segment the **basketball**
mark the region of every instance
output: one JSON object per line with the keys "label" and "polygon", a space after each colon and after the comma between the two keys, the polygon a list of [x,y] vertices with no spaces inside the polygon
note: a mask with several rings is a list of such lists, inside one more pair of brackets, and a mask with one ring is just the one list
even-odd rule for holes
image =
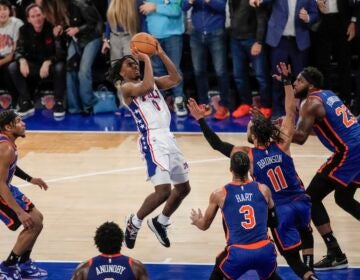
{"label": "basketball", "polygon": [[130,47],[131,49],[135,47],[138,51],[149,55],[153,55],[156,51],[157,42],[155,38],[147,33],[143,32],[139,33],[138,33],[133,36],[130,42]]}

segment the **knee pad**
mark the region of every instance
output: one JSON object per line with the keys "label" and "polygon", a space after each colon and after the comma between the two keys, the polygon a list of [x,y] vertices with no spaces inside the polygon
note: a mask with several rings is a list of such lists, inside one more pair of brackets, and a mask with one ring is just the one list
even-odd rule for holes
{"label": "knee pad", "polygon": [[314,243],[313,232],[311,226],[309,226],[308,229],[304,229],[300,231],[301,238],[302,244],[302,249],[309,249],[314,247]]}

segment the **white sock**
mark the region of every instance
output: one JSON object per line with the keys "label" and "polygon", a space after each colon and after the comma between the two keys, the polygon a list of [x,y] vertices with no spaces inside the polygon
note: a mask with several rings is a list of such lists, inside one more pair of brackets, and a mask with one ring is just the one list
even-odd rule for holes
{"label": "white sock", "polygon": [[136,228],[140,228],[142,224],[142,220],[139,219],[136,214],[134,215],[133,215],[132,219],[132,223]]}
{"label": "white sock", "polygon": [[164,225],[168,225],[169,223],[169,219],[171,218],[164,215],[162,213],[158,216],[157,220],[160,224]]}

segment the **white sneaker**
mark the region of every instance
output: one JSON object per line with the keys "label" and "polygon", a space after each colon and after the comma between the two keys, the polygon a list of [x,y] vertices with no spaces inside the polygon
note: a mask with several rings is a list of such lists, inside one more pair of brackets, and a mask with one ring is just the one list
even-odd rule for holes
{"label": "white sneaker", "polygon": [[188,113],[185,105],[184,98],[185,97],[179,96],[177,97],[175,97],[174,104],[174,110],[177,116],[181,117],[183,116],[187,116]]}

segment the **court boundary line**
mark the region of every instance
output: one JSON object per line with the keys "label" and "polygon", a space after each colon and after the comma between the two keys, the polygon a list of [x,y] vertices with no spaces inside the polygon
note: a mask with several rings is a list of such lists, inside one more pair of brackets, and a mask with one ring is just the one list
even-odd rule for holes
{"label": "court boundary line", "polygon": [[[96,176],[103,175],[119,173],[123,173],[125,172],[143,170],[145,169],[145,165],[141,165],[143,166],[138,166],[125,168],[108,170],[96,172],[86,173],[75,175],[70,176],[66,176],[50,179],[46,179],[44,180],[48,183],[63,181],[76,179]],[[198,160],[188,161],[189,165],[196,164],[210,163],[215,162],[229,160],[226,156],[219,158],[214,158]],[[322,155],[292,155],[293,158],[312,158],[316,157],[321,158],[327,158],[330,156]],[[33,185],[30,183],[25,183],[21,184],[18,184],[19,187],[29,186]]]}
{"label": "court boundary line", "polygon": [[[57,134],[82,134],[80,133],[87,134],[141,134],[137,131],[74,131],[66,131],[61,130],[57,131],[49,130],[26,130],[26,133],[39,133],[48,134],[52,133]],[[198,132],[191,132],[169,131],[172,133],[178,135],[178,134],[191,135],[203,135],[202,131]],[[218,134],[230,135],[235,134],[233,135],[242,134],[246,134],[246,132],[215,132]]]}
{"label": "court boundary line", "polygon": [[[142,263],[146,264],[165,265],[207,265],[214,266],[214,263],[196,263],[178,262],[171,263],[155,262],[143,262],[142,260]],[[76,261],[74,260],[69,261],[61,260],[37,260],[34,262],[49,263],[81,263],[85,261],[87,260]],[[358,266],[348,266],[348,268],[353,269],[360,269],[360,265]],[[290,267],[287,265],[281,264],[280,266],[279,264],[276,266],[281,267]]]}

